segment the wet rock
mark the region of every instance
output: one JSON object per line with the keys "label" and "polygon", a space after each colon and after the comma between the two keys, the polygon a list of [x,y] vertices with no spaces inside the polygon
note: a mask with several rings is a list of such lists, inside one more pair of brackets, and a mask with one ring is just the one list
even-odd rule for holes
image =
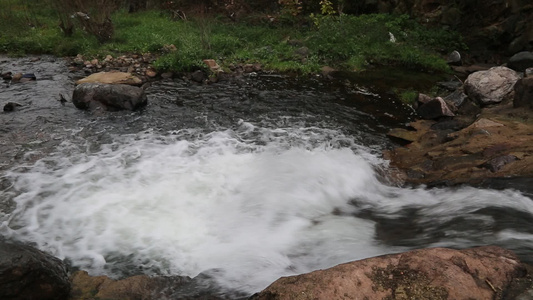
{"label": "wet rock", "polygon": [[5,104],[3,108],[4,112],[11,112],[13,111],[18,107],[22,105],[14,102],[7,102],[9,103]]}
{"label": "wet rock", "polygon": [[85,78],[76,81],[76,84],[91,83],[114,84],[142,85],[142,80],[136,76],[132,75],[131,73],[123,72],[98,72],[100,73],[95,73]]}
{"label": "wet rock", "polygon": [[512,69],[519,72],[525,71],[528,68],[533,67],[533,52],[525,51],[516,54],[511,57],[508,62],[507,66]]}
{"label": "wet rock", "polygon": [[90,110],[101,109],[111,111],[121,110],[125,109],[130,110],[134,110],[147,104],[147,99],[143,89],[138,87],[122,84],[83,83],[78,85],[75,89],[72,97],[72,101],[77,108],[82,109],[92,109]]}
{"label": "wet rock", "polygon": [[301,275],[281,278],[259,293],[251,297],[251,299],[339,299],[343,298],[374,299],[490,299],[497,298],[501,291],[506,290],[514,278],[524,276],[524,267],[512,252],[495,246],[488,246],[463,250],[456,250],[439,248],[416,250],[398,254],[394,254],[371,258],[339,265],[329,269],[316,271]]}
{"label": "wet rock", "polygon": [[0,76],[3,80],[8,81],[12,79],[12,72],[6,72],[1,74],[0,75]]}
{"label": "wet rock", "polygon": [[69,295],[70,287],[66,268],[60,260],[54,257],[32,247],[23,245],[0,242],[0,299],[30,299],[34,300],[49,299],[67,299]]}
{"label": "wet rock", "polygon": [[14,73],[16,74],[12,75],[11,82],[15,83],[19,82],[23,75],[22,73]]}
{"label": "wet rock", "polygon": [[515,71],[505,67],[495,67],[485,71],[480,71],[469,75],[464,84],[465,93],[480,104],[485,105],[502,102],[505,98],[509,96],[513,90],[515,84],[520,78]]}
{"label": "wet rock", "polygon": [[533,109],[533,77],[527,77],[522,79],[518,80],[514,87],[515,94],[514,96],[513,105],[515,108],[524,107],[528,108]]}
{"label": "wet rock", "polygon": [[222,299],[233,299],[233,297],[218,296],[221,292],[220,288],[212,278],[207,274],[202,273],[196,277],[192,278],[185,276],[158,276],[150,277],[146,275],[138,275],[119,280],[115,280],[105,276],[90,276],[86,271],[78,271],[73,274],[70,279],[72,284],[71,300],[82,299],[120,299],[125,300],[148,299],[207,299],[211,300]]}
{"label": "wet rock", "polygon": [[444,98],[444,100],[447,104],[451,104],[453,107],[458,108],[462,106],[465,102],[468,97],[466,94],[464,94],[461,90],[457,90],[455,91]]}
{"label": "wet rock", "polygon": [[446,130],[455,131],[463,129],[464,128],[468,126],[463,122],[459,120],[455,119],[450,119],[452,120],[445,120],[437,123],[431,126],[431,129],[436,130],[444,131]]}
{"label": "wet rock", "polygon": [[440,97],[437,97],[422,105],[418,108],[417,113],[424,119],[436,119],[442,117],[451,117],[456,116],[450,109],[444,100]]}
{"label": "wet rock", "polygon": [[189,75],[191,80],[199,83],[203,83],[206,79],[205,73],[200,70],[198,70]]}
{"label": "wet rock", "polygon": [[485,168],[490,170],[491,172],[495,172],[499,171],[502,167],[512,162],[517,160],[517,157],[513,155],[505,155],[503,156],[497,157],[490,160],[482,165],[481,166]]}
{"label": "wet rock", "polygon": [[439,82],[438,81],[437,86],[447,90],[450,91],[455,91],[461,87],[462,85],[463,84],[459,81],[442,81],[444,82]]}
{"label": "wet rock", "polygon": [[25,73],[27,74],[23,74],[19,81],[20,82],[24,82],[35,81],[37,80],[35,74],[31,73]]}

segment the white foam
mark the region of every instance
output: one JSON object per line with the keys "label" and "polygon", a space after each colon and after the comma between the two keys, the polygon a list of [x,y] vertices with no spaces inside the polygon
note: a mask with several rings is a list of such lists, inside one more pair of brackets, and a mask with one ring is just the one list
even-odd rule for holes
{"label": "white foam", "polygon": [[[94,153],[67,141],[51,156],[8,174],[20,193],[15,199],[18,207],[1,228],[2,233],[21,240],[36,242],[39,248],[49,251],[94,274],[108,274],[114,257],[128,257],[138,266],[157,269],[165,274],[194,276],[211,268],[224,270],[218,279],[226,287],[251,292],[260,290],[279,277],[329,267],[339,263],[405,249],[381,245],[374,240],[374,222],[352,216],[358,209],[349,202],[355,198],[363,207],[371,208],[385,215],[392,215],[403,207],[416,205],[425,208],[430,219],[443,216],[441,203],[451,203],[443,207],[449,212],[460,209],[466,205],[481,206],[503,196],[500,192],[465,189],[458,191],[411,189],[400,189],[383,185],[376,178],[373,167],[380,160],[357,145],[343,146],[351,140],[338,131],[315,128],[287,128],[269,129],[242,122],[238,129],[205,134],[192,130],[177,131],[164,136],[149,132],[137,135],[117,136],[115,142]],[[533,211],[525,196],[522,209]],[[510,195],[508,201],[520,199],[520,195]]]}

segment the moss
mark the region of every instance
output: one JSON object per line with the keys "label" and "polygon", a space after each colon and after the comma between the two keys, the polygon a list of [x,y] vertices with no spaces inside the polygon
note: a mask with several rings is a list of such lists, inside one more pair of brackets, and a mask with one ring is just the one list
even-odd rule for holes
{"label": "moss", "polygon": [[373,289],[377,291],[390,290],[392,291],[392,296],[384,298],[388,300],[397,299],[422,299],[443,300],[448,299],[448,293],[446,289],[442,287],[432,286],[430,280],[425,273],[402,267],[395,267],[390,265],[386,268],[374,268],[370,277],[374,284]]}

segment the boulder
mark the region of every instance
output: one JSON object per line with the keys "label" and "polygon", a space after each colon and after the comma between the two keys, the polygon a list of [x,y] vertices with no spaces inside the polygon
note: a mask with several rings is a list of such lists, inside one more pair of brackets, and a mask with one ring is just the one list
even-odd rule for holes
{"label": "boulder", "polygon": [[464,84],[464,88],[465,92],[468,96],[482,105],[486,105],[500,102],[510,95],[515,84],[520,78],[516,72],[506,67],[494,67],[488,70],[476,72],[468,76]]}
{"label": "boulder", "polygon": [[143,89],[138,87],[122,84],[83,83],[78,85],[73,92],[72,101],[77,108],[82,109],[89,109],[93,110],[99,108],[104,110],[113,111],[121,110],[125,109],[130,110],[134,110],[147,104],[147,99]]}
{"label": "boulder", "polygon": [[115,84],[139,85],[143,83],[141,79],[135,76],[130,73],[124,72],[100,72],[98,73],[94,73],[89,76],[82,79],[76,81],[76,84],[89,83],[94,83]]}
{"label": "boulder", "polygon": [[525,107],[533,109],[533,77],[527,77],[522,79],[518,80],[514,87],[515,94],[514,97],[513,106],[516,108],[521,107]]}
{"label": "boulder", "polygon": [[296,276],[280,278],[260,293],[255,295],[250,299],[457,299],[495,299],[510,286],[513,279],[523,275],[524,267],[512,252],[495,246],[487,246],[463,250],[439,248],[416,250],[398,254],[387,255],[343,264],[330,268]]}
{"label": "boulder", "polygon": [[436,119],[442,117],[451,117],[455,116],[446,103],[441,97],[437,97],[433,99],[420,106],[417,111],[420,116],[424,119]]}
{"label": "boulder", "polygon": [[70,277],[72,288],[70,300],[101,299],[118,299],[125,300],[148,299],[207,299],[211,300],[226,299],[232,299],[235,297],[219,296],[219,294],[228,293],[233,294],[233,292],[223,291],[213,278],[211,278],[208,271],[193,278],[186,276],[157,276],[137,275],[118,280],[112,279],[106,276],[91,276],[85,271],[77,271]]}
{"label": "boulder", "polygon": [[508,62],[507,66],[512,69],[519,72],[523,72],[524,71],[528,68],[533,67],[533,52],[525,51],[516,54],[511,57]]}
{"label": "boulder", "polygon": [[0,242],[0,299],[26,299],[39,300],[44,299],[68,299],[70,288],[67,271],[61,260],[29,246],[4,242]]}

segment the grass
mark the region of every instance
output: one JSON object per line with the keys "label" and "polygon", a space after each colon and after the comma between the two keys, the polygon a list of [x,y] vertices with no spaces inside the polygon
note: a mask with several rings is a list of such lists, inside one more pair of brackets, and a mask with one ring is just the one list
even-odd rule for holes
{"label": "grass", "polygon": [[[108,54],[141,53],[161,53],[154,66],[160,70],[189,71],[205,67],[201,60],[208,58],[216,59],[222,66],[239,63],[261,63],[265,68],[277,71],[306,74],[318,72],[325,65],[341,69],[360,70],[372,65],[396,65],[407,68],[432,72],[446,72],[448,67],[441,55],[452,50],[465,48],[458,34],[442,30],[426,28],[405,16],[390,15],[334,16],[315,18],[317,25],[308,19],[308,26],[291,26],[260,23],[233,23],[221,21],[216,18],[172,21],[164,12],[154,10],[133,14],[119,11],[114,14],[115,36],[109,43],[99,44],[94,38],[77,27],[72,37],[65,37],[59,29],[57,15],[49,6],[47,0],[5,0],[0,0],[0,52],[18,56],[33,53],[53,54],[60,56],[73,56],[79,53],[90,57],[103,57]],[[163,47],[171,44],[176,45],[177,51],[170,53],[160,52]],[[307,54],[297,54],[297,48],[307,47]],[[390,40],[391,32],[397,40],[393,44]]]}

